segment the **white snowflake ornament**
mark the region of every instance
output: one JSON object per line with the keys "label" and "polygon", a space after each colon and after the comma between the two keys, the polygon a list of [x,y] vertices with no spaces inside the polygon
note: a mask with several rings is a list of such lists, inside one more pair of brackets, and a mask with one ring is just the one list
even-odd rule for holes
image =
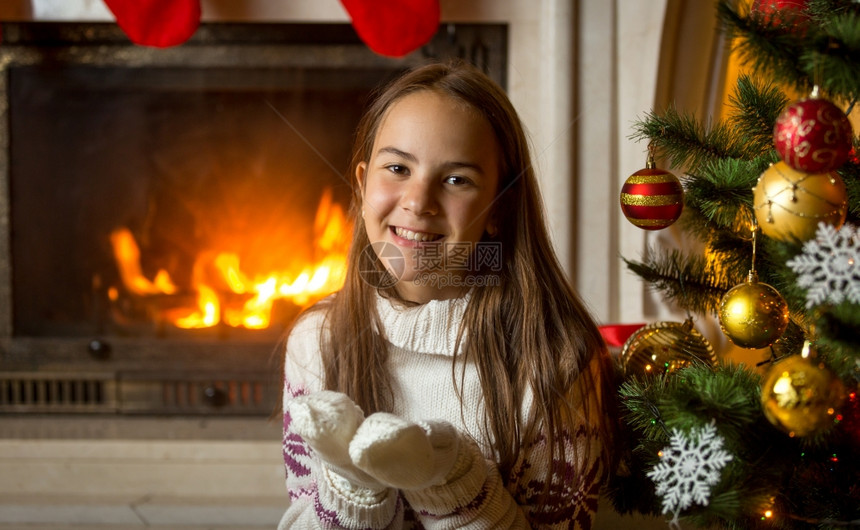
{"label": "white snowflake ornament", "polygon": [[806,300],[806,307],[809,308],[827,301],[837,304],[845,300],[855,303],[860,303],[860,232],[850,224],[845,224],[838,231],[834,226],[821,222],[818,226],[815,238],[804,243],[802,253],[787,261],[787,265],[799,276],[797,282],[799,286],[807,289]]}
{"label": "white snowflake ornament", "polygon": [[723,449],[724,440],[717,432],[714,422],[699,429],[693,429],[687,437],[679,429],[673,429],[670,439],[670,445],[661,452],[661,461],[647,474],[656,484],[656,493],[662,497],[663,513],[674,512],[670,525],[678,528],[678,518],[681,511],[689,507],[694,502],[707,507],[709,500],[711,487],[719,482],[722,469],[733,457]]}

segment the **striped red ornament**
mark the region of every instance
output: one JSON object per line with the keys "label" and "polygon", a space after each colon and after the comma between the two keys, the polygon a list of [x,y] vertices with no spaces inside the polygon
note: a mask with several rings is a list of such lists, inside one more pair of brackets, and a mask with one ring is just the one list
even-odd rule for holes
{"label": "striped red ornament", "polygon": [[659,230],[667,227],[674,223],[680,216],[683,208],[683,188],[678,178],[670,172],[654,167],[653,163],[649,156],[647,167],[632,174],[626,181],[621,190],[620,201],[622,211],[628,220],[637,227],[647,230]]}

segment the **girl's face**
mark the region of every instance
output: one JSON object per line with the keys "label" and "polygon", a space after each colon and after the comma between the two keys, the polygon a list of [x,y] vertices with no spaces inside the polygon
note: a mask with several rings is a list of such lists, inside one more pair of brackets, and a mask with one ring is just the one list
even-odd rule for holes
{"label": "girl's face", "polygon": [[356,174],[363,196],[363,217],[368,238],[374,250],[397,281],[395,287],[402,298],[419,303],[458,296],[463,291],[466,256],[471,255],[487,227],[499,181],[499,149],[491,125],[471,107],[438,92],[424,89],[399,99],[389,107],[379,126],[369,161],[356,167]]}

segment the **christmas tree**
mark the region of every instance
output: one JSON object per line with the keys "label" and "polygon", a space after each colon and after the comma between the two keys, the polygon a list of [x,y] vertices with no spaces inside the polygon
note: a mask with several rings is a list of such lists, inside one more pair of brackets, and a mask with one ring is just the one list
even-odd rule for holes
{"label": "christmas tree", "polygon": [[[736,528],[828,528],[860,525],[860,399],[857,395],[860,365],[860,146],[848,117],[860,95],[860,3],[849,0],[758,0],[747,2],[721,0],[715,5],[722,30],[749,70],[740,76],[729,100],[731,110],[721,122],[704,124],[676,109],[648,113],[635,126],[630,138],[647,142],[651,155],[647,168],[630,176],[621,193],[622,210],[631,222],[645,229],[661,229],[676,220],[685,235],[700,242],[695,251],[651,249],[643,259],[624,259],[629,269],[691,316],[685,323],[654,322],[634,333],[622,348],[620,396],[627,459],[612,487],[612,498],[618,511],[667,514],[673,524]],[[723,362],[694,326],[696,314],[718,318],[722,331],[735,346],[769,352],[756,367]],[[658,158],[682,176],[655,167]]]}

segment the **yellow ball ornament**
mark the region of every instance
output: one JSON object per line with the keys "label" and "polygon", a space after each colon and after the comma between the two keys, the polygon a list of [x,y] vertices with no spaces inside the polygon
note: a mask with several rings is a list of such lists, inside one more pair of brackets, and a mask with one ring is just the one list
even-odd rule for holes
{"label": "yellow ball ornament", "polygon": [[727,291],[721,300],[718,312],[721,329],[732,343],[743,348],[755,349],[768,347],[781,337],[789,322],[789,313],[787,303],[776,289],[767,284],[758,282],[756,273],[751,270],[747,282],[738,285]]}
{"label": "yellow ball ornament", "polygon": [[804,437],[818,433],[832,425],[845,399],[845,388],[840,379],[823,364],[814,359],[800,355],[794,355],[777,362],[770,368],[763,383],[761,398],[764,414],[771,423],[791,436]]}
{"label": "yellow ball ornament", "polygon": [[847,191],[844,183],[837,173],[833,172],[816,174],[805,173],[792,168],[782,161],[770,166],[759,178],[753,190],[755,216],[763,234],[780,241],[789,242],[795,239],[805,241],[814,237],[819,222],[825,222],[839,228],[844,222],[847,211]]}
{"label": "yellow ball ornament", "polygon": [[712,345],[693,326],[693,320],[689,319],[684,322],[658,322],[642,327],[629,337],[623,346],[620,355],[620,360],[626,376],[671,373],[689,365],[697,359],[711,365],[716,364],[716,358]]}

